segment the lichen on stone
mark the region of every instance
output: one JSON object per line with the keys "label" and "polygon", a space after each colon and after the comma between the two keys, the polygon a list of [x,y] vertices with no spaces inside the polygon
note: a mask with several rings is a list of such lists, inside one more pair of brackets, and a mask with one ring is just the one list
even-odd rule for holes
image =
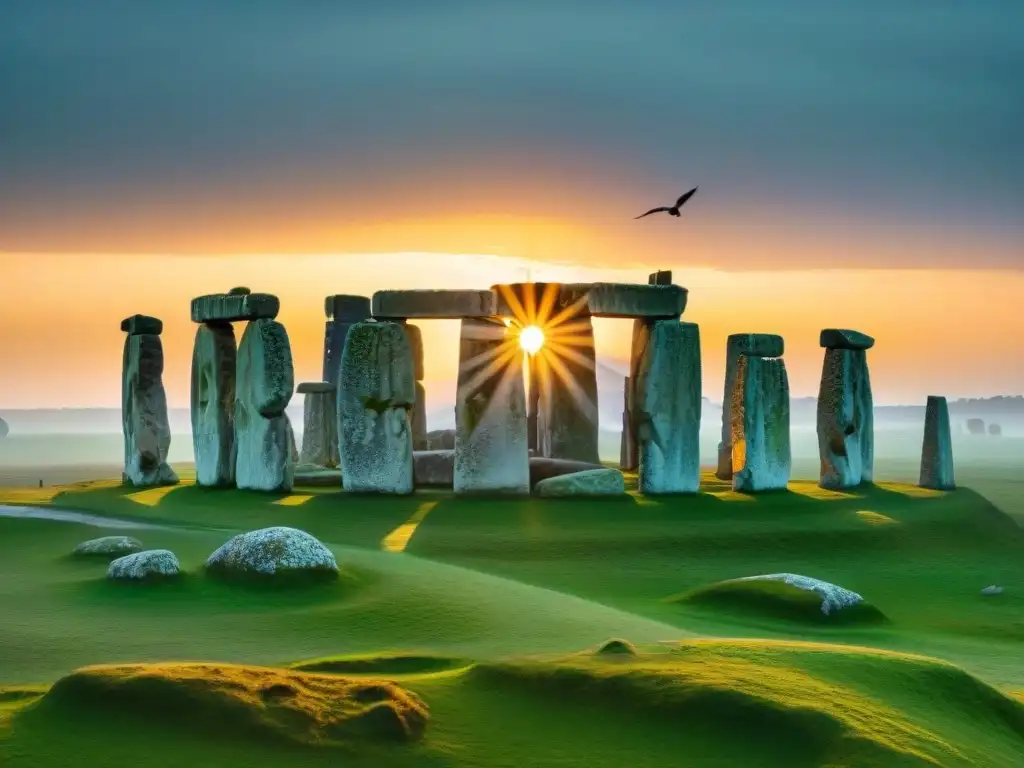
{"label": "lichen on stone", "polygon": [[143,547],[142,543],[133,537],[123,536],[106,536],[79,543],[73,550],[73,556],[100,556],[119,557],[142,551]]}
{"label": "lichen on stone", "polygon": [[206,561],[206,570],[216,575],[259,576],[267,577],[296,575],[305,572],[311,575],[337,576],[338,568],[334,555],[318,539],[303,531],[288,527],[270,527],[237,535],[216,550]]}
{"label": "lichen on stone", "polygon": [[137,581],[177,576],[180,572],[180,565],[176,556],[170,550],[147,550],[117,558],[110,563],[107,572],[107,578],[114,580],[130,580]]}

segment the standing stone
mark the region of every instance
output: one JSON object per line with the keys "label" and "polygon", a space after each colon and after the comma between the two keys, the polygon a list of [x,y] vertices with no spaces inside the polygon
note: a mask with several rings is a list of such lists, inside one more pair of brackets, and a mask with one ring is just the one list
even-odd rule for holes
{"label": "standing stone", "polygon": [[335,386],[328,382],[304,382],[297,387],[297,393],[304,395],[303,433],[299,464],[305,467],[333,468],[338,466],[339,460],[338,454],[336,392]]}
{"label": "standing stone", "polygon": [[652,285],[672,285],[672,270],[660,270],[649,275],[648,283]]}
{"label": "standing stone", "polygon": [[338,426],[343,486],[347,491],[410,494],[413,489],[414,469],[413,464],[411,418],[415,396],[414,364],[408,338],[400,323],[371,321],[355,323],[349,331],[342,356],[338,386]]}
{"label": "standing stone", "polygon": [[740,492],[754,492],[786,489],[790,477],[791,463],[789,384],[783,359],[741,355],[737,361],[734,384],[731,396],[731,462],[733,489]]}
{"label": "standing stone", "polygon": [[631,382],[630,376],[625,376],[624,381],[624,397],[622,419],[622,431],[620,441],[620,469],[635,469],[634,459],[636,455],[635,432],[632,417],[633,408]]}
{"label": "standing stone", "polygon": [[322,380],[337,384],[338,370],[347,334],[354,323],[364,321],[370,317],[370,297],[351,295],[332,295],[325,298],[325,311],[327,318],[325,331]]}
{"label": "standing stone", "polygon": [[651,322],[634,342],[642,349],[635,384],[635,418],[639,459],[639,490],[645,494],[697,493],[700,484],[699,433],[702,406],[700,341],[699,326],[674,319]]}
{"label": "standing stone", "polygon": [[285,327],[274,319],[261,318],[250,322],[243,333],[237,355],[236,395],[234,417],[236,452],[235,476],[237,488],[264,491],[290,491],[293,485],[295,465],[295,443],[293,430],[285,410],[294,390],[294,372],[289,340]]}
{"label": "standing stone", "polygon": [[731,480],[733,475],[731,435],[732,431],[731,404],[738,362],[741,355],[770,358],[781,357],[784,352],[784,342],[783,337],[773,334],[740,333],[730,335],[727,340],[725,379],[722,416],[722,434],[718,449],[716,477],[726,481]]}
{"label": "standing stone", "polygon": [[415,399],[411,416],[411,426],[414,450],[426,450],[428,445],[426,411],[426,392],[425,387],[421,381],[416,381],[414,386],[415,390]]}
{"label": "standing stone", "polygon": [[[565,345],[564,351],[548,346],[542,348],[531,364],[547,367],[547,373],[538,377],[540,385],[538,408],[538,449],[542,456],[597,463],[599,434],[596,364],[592,319],[587,315],[578,315],[566,322],[571,326],[571,343]],[[552,330],[552,336],[557,335],[557,330]]]}
{"label": "standing stone", "polygon": [[633,324],[631,343],[629,375],[626,379],[627,387],[624,397],[628,413],[624,421],[629,421],[630,433],[625,445],[626,455],[620,462],[622,470],[636,471],[639,463],[639,449],[637,439],[637,425],[636,410],[637,406],[636,389],[640,370],[643,358],[649,339],[650,324],[640,319],[634,319]]}
{"label": "standing stone", "polygon": [[232,326],[228,323],[200,325],[197,330],[194,343],[191,374],[191,420],[197,485],[211,487],[232,487],[235,481],[235,460],[234,414],[236,391],[236,343]]}
{"label": "standing stone", "polygon": [[137,487],[148,487],[177,484],[179,478],[166,462],[171,439],[162,375],[164,364],[162,345],[159,334],[129,334],[124,343],[122,375],[122,421],[124,440],[124,460],[123,483]]}
{"label": "standing stone", "polygon": [[945,397],[929,396],[927,400],[920,475],[920,487],[948,491],[956,489],[955,481],[948,405]]}
{"label": "standing stone", "polygon": [[855,487],[871,479],[871,469],[865,470],[865,462],[873,462],[873,428],[872,403],[865,351],[841,348],[826,350],[817,407],[817,426],[821,471],[819,484],[825,489],[842,489]]}
{"label": "standing stone", "polygon": [[523,355],[517,340],[500,321],[484,319],[464,319],[461,324],[460,363],[457,388],[454,475],[454,491],[461,494],[480,493],[529,494],[530,488],[526,399],[522,368]]}

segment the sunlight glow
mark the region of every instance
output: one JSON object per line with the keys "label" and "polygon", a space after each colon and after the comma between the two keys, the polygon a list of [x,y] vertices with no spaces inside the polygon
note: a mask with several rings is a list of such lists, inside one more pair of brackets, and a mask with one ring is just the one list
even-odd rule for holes
{"label": "sunlight glow", "polygon": [[535,355],[541,348],[544,344],[545,339],[544,334],[540,327],[533,324],[522,329],[519,335],[519,342],[522,349],[531,355]]}

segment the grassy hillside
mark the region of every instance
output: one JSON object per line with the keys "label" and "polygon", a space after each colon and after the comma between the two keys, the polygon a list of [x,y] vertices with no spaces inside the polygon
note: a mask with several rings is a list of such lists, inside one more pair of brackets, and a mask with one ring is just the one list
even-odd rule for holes
{"label": "grassy hillside", "polygon": [[[206,661],[396,681],[422,699],[430,715],[423,740],[414,744],[341,744],[354,765],[976,765],[1011,766],[1022,737],[1018,691],[1024,691],[1020,652],[1024,639],[1024,533],[1009,516],[970,489],[941,494],[891,482],[849,493],[825,492],[810,482],[795,482],[790,491],[749,498],[706,476],[705,492],[693,497],[576,501],[458,499],[442,492],[403,498],[357,498],[332,489],[302,489],[280,496],[182,486],[134,493],[113,482],[0,492],[2,501],[74,509],[157,527],[124,530],[151,547],[173,549],[187,573],[175,583],[143,588],[107,583],[104,563],[67,557],[76,543],[104,532],[83,524],[0,517],[0,670],[1,763],[13,765],[107,765],[144,753],[144,766],[205,765],[333,764],[339,757],[303,743],[251,748],[247,741],[178,728],[128,709],[65,700],[60,710],[36,702],[49,685],[84,665]],[[306,529],[326,542],[351,578],[302,590],[269,590],[210,581],[201,574],[205,558],[235,532],[276,524]],[[835,623],[807,621],[806,604],[753,611],[719,600],[687,599],[728,578],[790,571],[833,582],[864,596],[886,620]],[[637,645],[639,655],[581,653],[613,636]],[[992,582],[1008,588],[998,598],[978,595]],[[778,733],[779,749],[766,747],[768,733]],[[749,739],[729,738],[740,722]]]}

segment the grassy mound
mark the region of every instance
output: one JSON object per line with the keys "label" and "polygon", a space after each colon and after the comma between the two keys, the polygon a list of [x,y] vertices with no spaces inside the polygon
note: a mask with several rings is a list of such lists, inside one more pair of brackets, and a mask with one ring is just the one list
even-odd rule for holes
{"label": "grassy mound", "polygon": [[417,654],[383,653],[379,654],[334,656],[307,660],[295,664],[290,667],[298,671],[331,674],[382,674],[387,675],[410,674],[425,674],[462,668],[468,666],[469,662],[458,658],[439,655]]}
{"label": "grassy mound", "polygon": [[784,581],[765,580],[727,580],[708,585],[670,598],[670,602],[711,607],[789,621],[833,626],[868,625],[885,623],[887,619],[878,608],[865,601],[827,614],[822,612],[822,598],[817,593],[794,586]]}
{"label": "grassy mound", "polygon": [[597,656],[614,657],[632,657],[637,655],[636,647],[628,641],[623,639],[613,638],[601,644],[594,652]]}
{"label": "grassy mound", "polygon": [[554,661],[520,662],[476,666],[468,674],[482,685],[507,691],[515,688],[568,707],[573,704],[615,711],[623,723],[639,718],[721,744],[723,749],[740,749],[733,741],[739,732],[750,752],[748,764],[800,766],[821,765],[1012,765],[1024,751],[1024,705],[952,665],[932,659],[847,646],[795,642],[690,640],[672,649],[613,664],[599,657],[578,655]]}
{"label": "grassy mound", "polygon": [[192,663],[188,664],[149,664],[85,667],[58,681],[28,714],[35,717],[64,716],[85,710],[115,712],[173,723],[176,727],[201,733],[208,731],[223,738],[227,732],[239,737],[318,746],[340,746],[355,742],[409,742],[420,738],[428,719],[428,710],[416,695],[390,682],[351,679],[258,667]]}

